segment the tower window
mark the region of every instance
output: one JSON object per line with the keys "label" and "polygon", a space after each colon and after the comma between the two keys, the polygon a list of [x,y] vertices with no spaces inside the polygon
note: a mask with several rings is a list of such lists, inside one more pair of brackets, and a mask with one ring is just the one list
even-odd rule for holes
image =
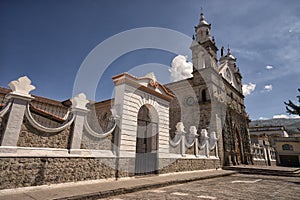
{"label": "tower window", "polygon": [[202,101],[205,102],[207,101],[206,94],[206,89],[203,89],[201,93]]}
{"label": "tower window", "polygon": [[230,70],[227,68],[226,71],[226,78],[228,82],[231,82],[232,77],[231,74]]}

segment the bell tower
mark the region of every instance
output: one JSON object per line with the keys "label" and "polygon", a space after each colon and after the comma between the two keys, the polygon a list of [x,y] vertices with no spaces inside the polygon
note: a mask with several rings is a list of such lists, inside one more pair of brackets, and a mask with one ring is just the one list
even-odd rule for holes
{"label": "bell tower", "polygon": [[210,35],[211,25],[205,19],[203,12],[201,11],[199,24],[196,26],[195,27],[196,36],[195,40],[202,46],[206,49],[206,50],[217,63],[217,53],[218,49],[216,45],[214,37]]}

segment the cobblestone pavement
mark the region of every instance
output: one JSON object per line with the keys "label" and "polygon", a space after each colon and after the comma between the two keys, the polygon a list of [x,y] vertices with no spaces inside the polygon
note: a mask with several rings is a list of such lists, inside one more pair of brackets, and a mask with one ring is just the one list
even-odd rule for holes
{"label": "cobblestone pavement", "polygon": [[300,200],[300,177],[282,177],[276,176],[254,175],[248,175],[238,174],[227,177],[216,178],[198,181],[155,189],[126,194],[107,198],[105,199],[124,200],[128,200],[137,199],[141,200],[152,199],[160,199],[158,200],[171,199],[173,200],[182,199],[243,199],[247,200],[252,199],[265,199]]}

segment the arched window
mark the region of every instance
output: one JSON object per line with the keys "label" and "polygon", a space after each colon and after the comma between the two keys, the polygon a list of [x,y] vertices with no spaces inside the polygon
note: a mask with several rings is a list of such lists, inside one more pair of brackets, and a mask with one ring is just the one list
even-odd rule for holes
{"label": "arched window", "polygon": [[231,82],[232,76],[230,71],[228,67],[226,70],[226,78],[228,82]]}
{"label": "arched window", "polygon": [[282,146],[282,150],[287,151],[293,151],[293,146],[289,144],[285,144],[283,145]]}
{"label": "arched window", "polygon": [[203,89],[201,93],[201,97],[203,102],[206,102],[207,101],[206,94],[206,89]]}

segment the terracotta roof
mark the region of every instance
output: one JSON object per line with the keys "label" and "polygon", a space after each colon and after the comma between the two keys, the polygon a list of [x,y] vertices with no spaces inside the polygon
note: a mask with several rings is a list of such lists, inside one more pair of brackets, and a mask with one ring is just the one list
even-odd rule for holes
{"label": "terracotta roof", "polygon": [[[32,101],[35,101],[45,103],[56,106],[61,107],[69,107],[69,105],[64,105],[66,104],[62,103],[66,101],[60,102],[60,101],[47,98],[35,95],[31,95],[36,98]],[[6,88],[0,87],[0,94],[9,94],[7,93],[11,92],[11,90]]]}

